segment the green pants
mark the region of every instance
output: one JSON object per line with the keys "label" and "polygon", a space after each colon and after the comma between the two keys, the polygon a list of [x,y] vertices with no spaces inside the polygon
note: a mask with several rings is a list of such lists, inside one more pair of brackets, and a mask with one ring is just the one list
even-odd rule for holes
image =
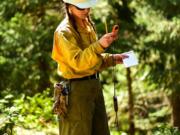
{"label": "green pants", "polygon": [[85,80],[71,81],[70,84],[71,88],[69,96],[69,101],[68,112],[67,117],[66,117],[62,119],[60,117],[60,135],[110,135],[107,119],[104,101],[104,99],[100,82],[98,79],[92,79],[90,80]]}

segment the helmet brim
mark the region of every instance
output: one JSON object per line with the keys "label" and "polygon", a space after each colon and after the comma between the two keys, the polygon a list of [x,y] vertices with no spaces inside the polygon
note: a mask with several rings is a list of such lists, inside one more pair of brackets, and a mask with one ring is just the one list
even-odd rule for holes
{"label": "helmet brim", "polygon": [[69,4],[71,4],[77,7],[82,9],[86,8],[90,8],[96,5],[97,1],[98,0],[89,0],[88,2],[84,2],[78,3],[74,4],[76,3],[70,3],[69,1]]}

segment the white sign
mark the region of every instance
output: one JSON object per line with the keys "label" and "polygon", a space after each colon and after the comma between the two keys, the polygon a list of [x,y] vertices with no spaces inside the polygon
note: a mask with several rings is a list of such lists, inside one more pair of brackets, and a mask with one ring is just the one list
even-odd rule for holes
{"label": "white sign", "polygon": [[123,59],[123,65],[124,63],[125,67],[129,67],[133,66],[138,65],[138,60],[133,51],[129,51],[129,52],[122,53],[125,54],[129,56],[128,58]]}

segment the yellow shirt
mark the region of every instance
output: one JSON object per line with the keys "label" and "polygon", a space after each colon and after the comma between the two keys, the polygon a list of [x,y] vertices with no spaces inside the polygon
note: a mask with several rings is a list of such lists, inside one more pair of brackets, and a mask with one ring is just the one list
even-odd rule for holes
{"label": "yellow shirt", "polygon": [[54,34],[54,40],[52,53],[52,57],[58,64],[58,73],[63,77],[67,79],[78,78],[85,77],[83,76],[88,76],[100,71],[105,68],[113,65],[113,61],[109,54],[105,54],[104,51],[105,51],[100,44],[97,39],[96,33],[94,31],[91,25],[89,24],[86,28],[82,28],[78,26],[78,32],[74,30],[71,24],[70,23],[68,18],[65,18],[60,24],[57,28]]}

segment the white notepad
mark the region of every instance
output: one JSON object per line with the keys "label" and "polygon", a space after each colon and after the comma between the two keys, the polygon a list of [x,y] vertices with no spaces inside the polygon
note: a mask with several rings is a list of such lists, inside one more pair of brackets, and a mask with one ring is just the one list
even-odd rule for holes
{"label": "white notepad", "polygon": [[130,51],[128,52],[122,53],[127,55],[130,57],[123,59],[123,63],[125,66],[126,67],[131,67],[137,65],[138,65],[138,60],[135,54],[134,55],[134,51]]}

